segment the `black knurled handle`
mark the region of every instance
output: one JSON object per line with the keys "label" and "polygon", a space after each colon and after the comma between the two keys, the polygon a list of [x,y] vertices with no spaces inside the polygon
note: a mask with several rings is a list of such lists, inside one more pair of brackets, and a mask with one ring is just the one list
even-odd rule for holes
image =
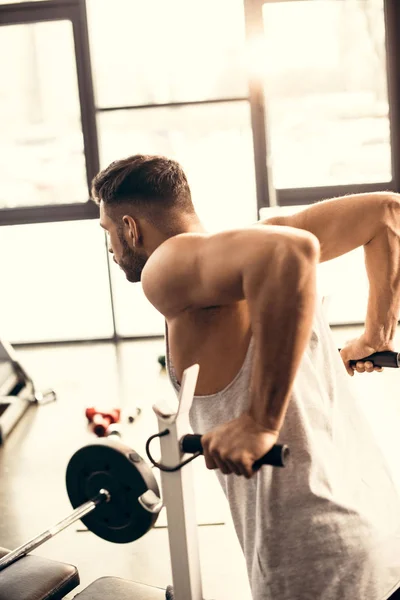
{"label": "black knurled handle", "polygon": [[383,351],[374,353],[366,357],[355,360],[350,360],[350,365],[356,365],[357,362],[364,362],[369,361],[373,362],[374,366],[379,367],[400,368],[400,360],[399,353],[392,351]]}
{"label": "black knurled handle", "polygon": [[[284,467],[289,456],[289,447],[285,445],[275,444],[268,453],[254,463],[253,467],[254,471],[264,465],[269,465],[277,467]],[[181,448],[183,452],[193,454],[198,452],[202,453],[203,451],[201,441],[202,436],[199,434],[186,434],[181,440]]]}

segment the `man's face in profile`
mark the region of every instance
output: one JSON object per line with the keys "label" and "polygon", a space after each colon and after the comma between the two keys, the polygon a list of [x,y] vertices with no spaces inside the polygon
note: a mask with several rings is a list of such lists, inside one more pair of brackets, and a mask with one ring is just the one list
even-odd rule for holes
{"label": "man's face in profile", "polygon": [[120,223],[116,223],[107,212],[102,202],[100,204],[100,226],[107,232],[108,246],[109,251],[113,256],[114,262],[119,265],[124,272],[128,281],[133,282],[139,282],[141,279],[141,275],[148,258],[143,252],[131,246],[126,236],[122,219]]}

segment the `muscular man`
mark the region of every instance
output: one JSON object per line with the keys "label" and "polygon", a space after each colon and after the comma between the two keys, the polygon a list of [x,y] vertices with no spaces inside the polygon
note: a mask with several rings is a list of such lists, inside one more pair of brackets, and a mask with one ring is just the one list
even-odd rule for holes
{"label": "muscular man", "polygon": [[[101,224],[108,234],[110,251],[130,282],[142,281],[144,294],[166,319],[168,368],[176,390],[186,367],[199,362],[200,373],[190,417],[194,431],[205,434],[204,454],[208,469],[215,469],[230,505],[236,531],[244,553],[254,600],[386,600],[400,587],[400,500],[386,464],[373,435],[348,386],[348,375],[354,375],[349,360],[362,358],[376,351],[392,349],[400,307],[400,197],[391,193],[360,194],[318,203],[293,216],[271,219],[246,228],[210,234],[205,231],[193,207],[187,179],[178,163],[162,157],[137,155],[113,163],[93,180],[93,198],[100,204]],[[329,260],[364,245],[366,267],[370,284],[365,330],[361,337],[347,345],[339,355],[316,293],[316,269],[318,262]],[[265,466],[253,474],[251,465],[278,441],[290,445],[291,459],[284,470]],[[358,363],[357,371],[373,371],[373,363]]]}

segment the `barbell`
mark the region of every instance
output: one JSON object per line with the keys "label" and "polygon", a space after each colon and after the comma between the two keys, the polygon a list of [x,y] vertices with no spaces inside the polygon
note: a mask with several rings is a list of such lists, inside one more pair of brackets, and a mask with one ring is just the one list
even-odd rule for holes
{"label": "barbell", "polygon": [[[23,544],[0,559],[0,571],[34,550],[80,519],[90,531],[101,538],[114,543],[126,543],[134,541],[146,534],[155,524],[163,506],[158,485],[151,468],[139,454],[118,440],[99,440],[78,450],[69,461],[66,473],[66,482],[67,492],[74,511],[54,526]],[[284,466],[288,453],[287,446],[275,445],[253,468],[258,468],[264,464],[276,466]],[[180,442],[182,453],[202,454],[201,435],[185,435]],[[148,451],[149,457],[153,464],[162,470],[177,470],[185,465],[188,461],[183,462],[174,468],[168,468],[155,462]],[[155,436],[150,436],[148,444]],[[167,430],[160,435],[169,434]]]}
{"label": "barbell", "polygon": [[78,520],[82,520],[88,529],[103,539],[117,543],[127,543],[140,538],[154,526],[162,506],[158,485],[150,467],[134,450],[116,440],[111,442],[99,440],[78,450],[69,461],[66,473],[66,485],[69,498],[74,509],[73,513],[49,529],[30,540],[0,559],[0,571],[28,553],[32,551]]}

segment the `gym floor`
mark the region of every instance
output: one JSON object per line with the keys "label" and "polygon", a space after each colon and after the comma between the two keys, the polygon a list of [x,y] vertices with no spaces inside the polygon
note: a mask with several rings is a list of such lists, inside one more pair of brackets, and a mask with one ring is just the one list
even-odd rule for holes
{"label": "gym floor", "polygon": [[[123,409],[123,441],[145,456],[144,445],[147,438],[158,429],[151,405],[164,400],[172,404],[176,399],[165,373],[161,371],[156,358],[165,351],[163,341],[122,342],[117,348],[112,344],[95,344],[81,343],[75,345],[32,347],[17,350],[20,360],[35,381],[38,389],[54,388],[59,396],[57,402],[30,409],[17,426],[0,451],[0,546],[13,548],[57,522],[71,511],[65,488],[65,470],[69,459],[77,449],[94,439],[86,425],[85,408],[92,405],[108,407],[119,406]],[[79,523],[72,526],[36,551],[40,555],[76,565],[80,571],[81,585],[70,597],[102,575],[111,575],[166,588],[172,582],[165,514],[161,514],[156,527],[140,540],[127,545],[115,545],[97,538]],[[222,600],[251,600],[243,558],[231,524],[226,502],[213,474],[205,469],[202,458],[194,462],[197,514],[204,597]],[[377,436],[393,468],[394,475],[400,486],[400,470],[395,461],[400,449],[399,435],[400,409],[397,391],[400,385],[400,374],[394,369],[382,373],[357,375],[351,380]],[[361,327],[333,328],[338,347],[361,332]],[[127,416],[134,413],[137,406],[143,410],[133,424],[128,423]],[[400,349],[400,330],[395,341]]]}

